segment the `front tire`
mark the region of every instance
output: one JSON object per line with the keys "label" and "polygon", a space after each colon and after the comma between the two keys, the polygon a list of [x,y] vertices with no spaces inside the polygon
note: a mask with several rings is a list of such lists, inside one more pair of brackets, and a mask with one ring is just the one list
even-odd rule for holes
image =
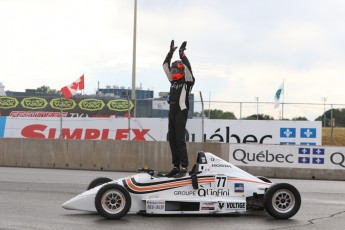
{"label": "front tire", "polygon": [[295,215],[298,211],[300,207],[301,203],[301,197],[299,191],[293,186],[287,183],[277,183],[279,184],[274,184],[268,188],[264,196],[264,203],[266,211],[273,217],[279,219],[287,219]]}
{"label": "front tire", "polygon": [[131,205],[131,198],[129,192],[122,186],[118,184],[111,184],[113,183],[102,186],[99,190],[96,195],[95,200],[95,206],[99,214],[108,219],[119,219],[126,215],[130,209]]}
{"label": "front tire", "polygon": [[100,185],[107,183],[111,181],[112,181],[112,179],[104,177],[100,177],[96,178],[90,182],[87,188],[87,190],[89,190]]}

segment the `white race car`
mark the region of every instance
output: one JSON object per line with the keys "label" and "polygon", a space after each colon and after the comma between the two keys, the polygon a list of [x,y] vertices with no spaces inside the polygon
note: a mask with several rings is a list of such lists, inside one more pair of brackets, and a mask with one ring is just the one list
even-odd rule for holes
{"label": "white race car", "polygon": [[288,219],[297,213],[301,204],[301,198],[297,189],[292,185],[285,183],[271,183],[267,178],[254,176],[208,152],[199,152],[196,163],[187,176],[180,178],[168,178],[154,170],[146,169],[139,169],[140,173],[133,176],[114,180],[102,177],[94,180],[88,185],[88,190],[65,202],[62,207],[66,209],[97,212],[107,219],[119,219],[127,214],[136,214],[140,213],[149,214],[218,214],[241,213],[251,209],[264,209],[273,217],[280,219]]}

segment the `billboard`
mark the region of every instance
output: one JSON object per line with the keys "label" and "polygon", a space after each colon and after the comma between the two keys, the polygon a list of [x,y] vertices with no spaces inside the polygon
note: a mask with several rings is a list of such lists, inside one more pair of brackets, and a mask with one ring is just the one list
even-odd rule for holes
{"label": "billboard", "polygon": [[16,97],[0,96],[0,116],[21,117],[128,117],[128,112],[133,111],[134,105],[132,101],[122,99],[104,98],[75,98],[67,100],[68,99],[57,97]]}
{"label": "billboard", "polygon": [[230,147],[229,161],[234,164],[240,166],[274,167],[299,168],[328,169],[345,169],[345,147],[313,146],[292,146],[270,145],[255,145],[231,144]]}
{"label": "billboard", "polygon": [[[76,139],[113,140],[132,140],[155,141],[168,141],[168,119],[162,118],[92,118],[48,117],[44,118],[26,117],[1,117],[0,122],[0,131],[1,137],[14,138],[53,138]],[[226,143],[246,143],[294,145],[321,145],[322,130],[320,121],[259,121],[237,120],[204,120],[204,134],[202,130],[202,119],[189,119],[186,126],[185,137],[186,141],[191,142],[197,142],[208,141]]]}

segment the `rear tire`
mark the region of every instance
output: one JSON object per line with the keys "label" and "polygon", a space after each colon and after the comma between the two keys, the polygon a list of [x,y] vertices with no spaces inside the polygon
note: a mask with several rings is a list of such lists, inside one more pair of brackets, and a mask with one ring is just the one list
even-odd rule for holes
{"label": "rear tire", "polygon": [[131,205],[131,198],[129,193],[122,185],[110,183],[101,187],[97,193],[95,199],[95,206],[99,214],[108,219],[119,219],[126,215],[130,209]]}
{"label": "rear tire", "polygon": [[112,181],[112,179],[104,177],[98,177],[100,178],[96,178],[90,182],[87,188],[87,190],[89,190],[100,185],[107,183],[111,181]]}
{"label": "rear tire", "polygon": [[274,184],[268,188],[264,196],[264,203],[266,211],[273,217],[279,219],[287,219],[295,215],[298,211],[301,205],[301,197],[299,191],[293,186],[287,183],[277,183],[279,184]]}

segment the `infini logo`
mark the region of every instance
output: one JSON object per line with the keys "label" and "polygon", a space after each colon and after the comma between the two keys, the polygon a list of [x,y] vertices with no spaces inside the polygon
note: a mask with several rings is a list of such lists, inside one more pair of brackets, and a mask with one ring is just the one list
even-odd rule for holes
{"label": "infini logo", "polygon": [[17,99],[16,98],[8,97],[0,97],[0,108],[4,109],[15,108],[19,103]]}
{"label": "infini logo", "polygon": [[79,107],[84,110],[93,111],[102,110],[105,105],[103,101],[98,99],[84,99],[79,102]]}
{"label": "infini logo", "polygon": [[42,109],[46,107],[48,103],[45,98],[31,97],[29,98],[25,98],[21,101],[21,105],[25,108],[28,109]]}
{"label": "infini logo", "polygon": [[[93,140],[97,139],[106,140],[128,140],[129,135],[131,130],[131,140],[139,140],[146,141],[145,136],[150,130],[148,129],[131,129],[130,131],[127,129],[118,129],[114,131],[110,131],[109,129],[77,128],[73,129],[67,128],[63,128],[61,133],[63,139],[78,139]],[[38,124],[33,124],[23,128],[21,132],[21,136],[28,138],[40,138],[44,139],[51,138],[51,139],[58,138],[60,134],[56,128],[50,128],[46,125]]]}

